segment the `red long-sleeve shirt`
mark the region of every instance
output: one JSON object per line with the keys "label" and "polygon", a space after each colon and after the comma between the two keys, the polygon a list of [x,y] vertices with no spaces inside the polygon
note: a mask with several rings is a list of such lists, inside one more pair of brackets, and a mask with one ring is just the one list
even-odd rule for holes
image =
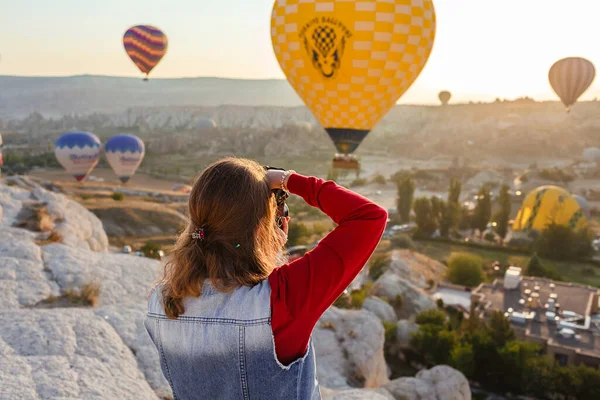
{"label": "red long-sleeve shirt", "polygon": [[375,249],[383,233],[387,219],[387,212],[373,202],[330,181],[294,174],[289,179],[287,186],[291,193],[301,196],[310,205],[319,208],[339,225],[322,240],[316,247],[301,258],[274,270],[268,279],[272,290],[271,298],[272,320],[271,318],[277,356],[280,362],[286,365],[303,356],[306,351],[314,326],[321,316],[345,290],[364,266]]}

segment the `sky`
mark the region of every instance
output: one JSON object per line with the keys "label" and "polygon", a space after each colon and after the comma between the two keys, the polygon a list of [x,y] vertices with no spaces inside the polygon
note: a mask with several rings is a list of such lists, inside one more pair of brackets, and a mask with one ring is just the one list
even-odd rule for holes
{"label": "sky", "polygon": [[[151,24],[163,30],[169,37],[169,52],[152,73],[153,78],[197,77],[202,76],[258,79],[285,78],[272,51],[270,32],[270,14],[274,0],[179,0],[170,2],[160,0],[0,0],[0,75],[41,76],[64,76],[85,74],[127,76],[140,76],[139,72],[126,55],[121,45],[122,35],[129,26],[140,24]],[[436,103],[439,90],[450,90],[453,94],[452,102],[493,101],[496,97],[512,99],[526,95],[542,101],[556,98],[548,83],[547,72],[554,61],[567,56],[580,56],[600,65],[600,51],[598,29],[600,0],[434,0],[437,17],[437,32],[434,47],[428,63],[418,79],[403,97],[399,103]],[[600,80],[597,80],[581,99],[591,99],[600,95]]]}

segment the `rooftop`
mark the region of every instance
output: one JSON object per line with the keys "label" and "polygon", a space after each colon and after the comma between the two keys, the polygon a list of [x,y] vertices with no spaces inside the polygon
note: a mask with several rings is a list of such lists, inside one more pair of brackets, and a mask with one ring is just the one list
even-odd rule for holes
{"label": "rooftop", "polygon": [[[551,294],[556,295],[556,301],[560,306],[560,310],[569,311],[585,316],[589,316],[588,306],[592,295],[599,292],[599,289],[572,283],[562,282],[557,282],[547,279],[531,277],[522,277],[520,284],[513,290],[507,290],[498,281],[490,285],[481,285],[472,292],[485,296],[483,302],[490,302],[493,310],[506,311],[511,308],[515,311],[527,311],[531,310],[536,311],[534,307],[528,307],[528,300],[532,297],[532,293],[538,292],[539,294],[537,303],[543,308],[539,311],[546,311],[544,306],[547,304]],[[525,300],[525,304],[520,304],[521,299]]]}
{"label": "rooftop", "polygon": [[[539,338],[546,341],[548,345],[573,348],[584,354],[590,354],[597,358],[600,353],[600,325],[592,321],[600,322],[600,315],[590,315],[592,302],[597,300],[600,289],[572,283],[551,281],[547,279],[531,277],[522,277],[515,289],[507,289],[502,281],[496,281],[492,284],[484,284],[473,290],[473,295],[479,297],[480,306],[493,311],[499,311],[512,314],[511,322],[525,330],[528,337],[533,338]],[[553,317],[558,310],[562,319],[559,323],[575,329],[571,335],[562,336],[559,332],[563,326],[559,326]],[[529,319],[525,317],[531,312],[535,312],[535,319]],[[586,323],[589,329],[585,329]]]}

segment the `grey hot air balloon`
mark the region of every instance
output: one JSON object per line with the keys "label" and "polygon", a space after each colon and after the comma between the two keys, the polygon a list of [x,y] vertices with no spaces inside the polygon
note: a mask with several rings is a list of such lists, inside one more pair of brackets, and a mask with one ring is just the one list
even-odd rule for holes
{"label": "grey hot air balloon", "polygon": [[449,91],[441,91],[438,96],[440,101],[441,101],[442,105],[446,105],[448,104],[450,100],[452,95],[451,94]]}
{"label": "grey hot air balloon", "polygon": [[591,62],[585,59],[577,57],[568,57],[558,61],[550,68],[549,77],[550,84],[565,106],[568,112],[578,99],[589,87],[592,83],[595,77],[595,67]]}

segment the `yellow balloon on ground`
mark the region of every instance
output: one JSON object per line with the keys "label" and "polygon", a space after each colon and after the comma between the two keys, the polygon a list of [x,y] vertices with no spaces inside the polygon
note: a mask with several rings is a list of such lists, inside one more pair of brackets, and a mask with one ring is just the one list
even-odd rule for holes
{"label": "yellow balloon on ground", "polygon": [[568,226],[575,230],[579,230],[587,225],[587,220],[582,209],[577,201],[569,192],[562,188],[554,186],[543,186],[534,190],[527,195],[515,220],[513,226],[513,231],[524,231],[528,232],[532,231],[541,232],[549,225],[553,223],[564,226]]}
{"label": "yellow balloon on ground", "polygon": [[367,134],[394,105],[420,74],[430,54],[434,41],[436,26],[435,11],[431,0],[372,0],[358,1],[336,0],[277,0],[274,5],[271,22],[273,47],[277,58],[290,83],[328,133],[340,153],[347,154],[354,152]]}

